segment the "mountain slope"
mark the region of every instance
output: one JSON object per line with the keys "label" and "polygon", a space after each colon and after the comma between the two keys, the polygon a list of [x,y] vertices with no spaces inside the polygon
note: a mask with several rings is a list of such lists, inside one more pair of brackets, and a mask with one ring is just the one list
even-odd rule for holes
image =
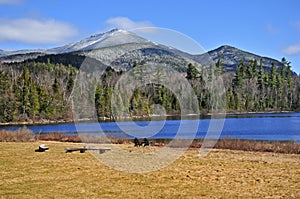
{"label": "mountain slope", "polygon": [[[257,55],[249,52],[244,51],[234,47],[226,45],[225,45],[213,50],[209,51],[208,53],[212,60],[216,63],[220,56],[221,60],[222,58],[222,63],[225,68],[229,71],[234,71],[242,59],[243,60],[245,64],[246,63],[251,60],[256,60],[258,65],[259,65],[260,59],[262,59],[263,63],[263,67],[267,70],[268,70],[272,67],[272,63],[274,63],[276,67],[280,66],[281,64],[282,63],[274,59]],[[201,57],[201,56],[202,55],[198,56]]]}
{"label": "mountain slope", "polygon": [[128,31],[116,29],[113,29],[113,30],[100,34],[93,35],[89,37],[78,42],[73,43],[65,45],[61,47],[50,49],[45,52],[50,53],[54,53],[56,54],[60,53],[64,53],[78,51],[82,51],[91,50],[108,47],[124,44],[135,43],[145,43],[149,42],[149,41],[132,33]]}
{"label": "mountain slope", "polygon": [[27,52],[29,53],[24,53],[8,54],[3,54],[2,57],[0,52],[0,62],[5,63],[20,62],[30,59],[35,59],[39,57],[40,56],[44,56],[45,54],[41,52]]}
{"label": "mountain slope", "polygon": [[82,55],[93,58],[104,63],[105,64],[110,66],[116,70],[120,71],[121,70],[126,71],[132,68],[134,62],[138,62],[145,61],[148,63],[154,63],[167,64],[180,71],[184,71],[189,62],[194,62],[193,60],[183,56],[177,54],[167,49],[162,46],[151,43],[133,43],[129,44],[126,44],[87,51],[78,52]]}
{"label": "mountain slope", "polygon": [[282,64],[278,61],[271,58],[261,56],[251,53],[226,45],[210,51],[207,53],[200,55],[192,55],[174,48],[154,43],[131,32],[117,29],[112,30],[104,33],[91,36],[78,42],[76,42],[59,47],[50,49],[40,50],[0,51],[0,62],[8,62],[23,61],[27,59],[32,59],[49,54],[54,54],[58,55],[62,54],[71,53],[74,55],[86,56],[97,60],[118,70],[127,70],[131,68],[134,61],[140,61],[144,60],[148,62],[158,62],[164,64],[168,64],[180,71],[185,71],[186,68],[189,62],[195,62],[201,64],[209,65],[212,61],[216,62],[221,57],[223,66],[225,67],[227,71],[234,71],[242,59],[246,63],[250,60],[256,60],[258,64],[261,58],[263,62],[263,66],[266,70],[270,69],[273,62],[277,68]]}

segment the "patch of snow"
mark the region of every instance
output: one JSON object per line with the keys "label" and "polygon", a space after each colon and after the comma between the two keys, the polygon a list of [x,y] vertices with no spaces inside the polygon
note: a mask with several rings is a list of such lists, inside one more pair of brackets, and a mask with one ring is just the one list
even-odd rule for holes
{"label": "patch of snow", "polygon": [[0,57],[8,56],[12,55],[16,55],[20,54],[20,55],[24,54],[33,53],[42,53],[46,50],[42,49],[38,49],[34,50],[23,50],[9,51],[1,50],[0,53]]}
{"label": "patch of snow", "polygon": [[93,35],[89,37],[78,42],[73,43],[60,47],[47,50],[47,52],[54,53],[64,53],[78,51],[92,50],[107,47],[113,46],[130,43],[144,43],[149,42],[149,41],[132,33],[125,30],[113,29],[113,30],[103,33]]}

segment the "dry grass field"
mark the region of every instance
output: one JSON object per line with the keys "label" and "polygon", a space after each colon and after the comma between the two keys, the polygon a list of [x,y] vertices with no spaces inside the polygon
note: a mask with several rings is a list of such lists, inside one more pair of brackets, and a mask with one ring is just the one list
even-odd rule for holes
{"label": "dry grass field", "polygon": [[[4,142],[0,143],[0,198],[300,198],[300,154],[285,154],[265,152],[249,152],[229,150],[214,150],[207,156],[203,158],[198,158],[198,150],[194,149],[189,150],[181,157],[167,167],[157,171],[144,174],[127,173],[114,170],[104,165],[92,156],[89,152],[83,153],[75,152],[66,154],[64,150],[66,147],[83,146],[83,144],[75,143],[47,142],[30,142],[20,143]],[[48,144],[50,150],[43,153],[38,153],[34,150],[42,143]],[[129,150],[142,150],[139,148],[134,148],[130,145],[121,145]]]}

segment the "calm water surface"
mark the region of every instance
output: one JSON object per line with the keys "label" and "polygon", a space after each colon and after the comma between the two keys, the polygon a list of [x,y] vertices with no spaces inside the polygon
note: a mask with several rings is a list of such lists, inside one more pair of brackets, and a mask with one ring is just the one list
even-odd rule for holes
{"label": "calm water surface", "polygon": [[[118,124],[122,126],[122,131],[116,122],[85,123],[77,124],[37,125],[31,125],[27,127],[33,131],[33,132],[38,134],[54,132],[58,132],[70,134],[78,133],[86,133],[93,134],[103,132],[107,135],[118,137],[135,137],[133,135],[137,135],[136,137],[167,138],[174,138],[179,128],[180,124],[183,124],[186,128],[184,130],[185,133],[182,137],[188,138],[190,134],[193,134],[193,129],[189,129],[189,124],[193,125],[196,121],[198,125],[196,136],[196,138],[204,138],[206,135],[212,121],[220,122],[224,121],[224,125],[221,132],[220,137],[224,137],[257,140],[288,140],[300,142],[300,113],[272,113],[268,114],[257,114],[227,115],[224,120],[216,120],[208,118],[204,118],[195,120],[182,120],[174,118],[170,118],[164,122],[160,121],[151,121],[151,128],[148,126],[149,131],[153,130],[154,133],[148,134],[143,134],[139,127],[146,127],[149,125],[149,121],[121,122]],[[0,129],[16,130],[21,126],[2,126]]]}

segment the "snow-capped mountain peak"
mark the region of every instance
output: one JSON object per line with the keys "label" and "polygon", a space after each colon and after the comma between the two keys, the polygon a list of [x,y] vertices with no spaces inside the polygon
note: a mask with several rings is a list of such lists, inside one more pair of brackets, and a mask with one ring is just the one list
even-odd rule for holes
{"label": "snow-capped mountain peak", "polygon": [[149,41],[141,37],[140,37],[133,33],[125,30],[115,29],[113,29],[107,32],[93,35],[89,37],[78,42],[71,43],[63,46],[62,47],[54,48],[47,50],[48,53],[64,53],[77,51],[88,50],[92,50],[101,48],[114,46],[131,43],[148,43]]}

